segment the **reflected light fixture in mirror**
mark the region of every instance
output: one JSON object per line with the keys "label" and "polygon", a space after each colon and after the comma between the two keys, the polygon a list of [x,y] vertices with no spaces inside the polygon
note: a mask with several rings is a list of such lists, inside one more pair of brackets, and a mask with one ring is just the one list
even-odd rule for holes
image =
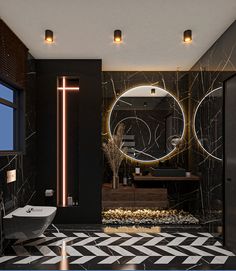
{"label": "reflected light fixture in mirror", "polygon": [[154,95],[155,95],[155,90],[156,92],[155,88],[152,88],[151,90],[151,94]]}
{"label": "reflected light fixture in mirror", "polygon": [[58,77],[57,88],[57,205],[63,207],[67,206],[68,186],[67,177],[68,173],[67,171],[68,149],[67,151],[68,144],[67,140],[68,126],[68,116],[67,101],[69,97],[68,95],[73,91],[79,91],[79,80],[78,78],[63,76]]}
{"label": "reflected light fixture in mirror", "polygon": [[222,155],[223,151],[222,148],[223,144],[222,139],[222,118],[223,98],[223,94],[222,87],[217,87],[219,88],[214,89],[206,94],[200,101],[197,106],[194,113],[193,120],[193,129],[194,135],[199,145],[204,152],[209,156],[217,160],[222,161]]}
{"label": "reflected light fixture in mirror", "polygon": [[[119,96],[113,104],[109,113],[108,120],[108,133],[111,138],[116,134],[116,130],[120,123],[123,123],[125,127],[123,145],[126,149],[126,153],[121,150],[124,155],[132,161],[144,163],[151,163],[167,159],[173,156],[183,140],[185,132],[185,119],[184,112],[180,103],[172,94],[162,88],[150,86],[138,86],[130,89]],[[173,137],[175,140],[175,144],[173,144]]]}

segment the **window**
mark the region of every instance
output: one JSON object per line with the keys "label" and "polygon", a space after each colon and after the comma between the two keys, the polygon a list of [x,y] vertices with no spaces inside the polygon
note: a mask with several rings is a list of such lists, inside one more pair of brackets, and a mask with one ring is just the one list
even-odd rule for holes
{"label": "window", "polygon": [[2,82],[0,82],[0,155],[13,153],[23,151],[24,145],[24,122],[23,99],[23,91],[9,86]]}

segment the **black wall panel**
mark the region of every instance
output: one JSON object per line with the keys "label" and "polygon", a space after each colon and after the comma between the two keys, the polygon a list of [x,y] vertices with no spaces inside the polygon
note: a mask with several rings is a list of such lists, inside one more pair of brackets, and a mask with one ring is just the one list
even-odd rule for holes
{"label": "black wall panel", "polygon": [[235,232],[236,224],[236,196],[235,198],[236,190],[236,146],[235,142],[236,132],[235,105],[236,107],[236,74],[224,82],[224,186],[225,190],[224,197],[225,201],[224,208],[224,218],[225,216],[224,225],[224,245],[232,251],[236,252],[236,230]]}
{"label": "black wall panel", "polygon": [[[38,163],[37,186],[37,204],[45,204],[45,200],[44,193],[46,189],[54,189],[56,192],[57,178],[57,76],[78,76],[79,80],[79,94],[78,105],[72,114],[78,114],[79,128],[79,140],[77,158],[74,162],[76,167],[78,167],[79,203],[79,207],[62,207],[58,208],[57,214],[55,222],[60,223],[101,223],[101,184],[103,165],[102,166],[101,139],[101,109],[102,101],[101,78],[101,60],[38,60],[36,64],[37,76],[37,151]],[[54,199],[54,204],[56,203],[56,199]]]}

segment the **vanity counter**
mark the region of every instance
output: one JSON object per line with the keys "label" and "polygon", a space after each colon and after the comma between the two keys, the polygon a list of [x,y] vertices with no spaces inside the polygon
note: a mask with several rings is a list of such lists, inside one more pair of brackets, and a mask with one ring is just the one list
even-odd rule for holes
{"label": "vanity counter", "polygon": [[176,177],[170,176],[160,176],[144,175],[137,175],[133,174],[133,178],[134,182],[142,181],[154,181],[156,182],[161,181],[159,182],[168,181],[200,181],[200,177],[195,175],[191,175],[187,177],[185,176],[181,176]]}

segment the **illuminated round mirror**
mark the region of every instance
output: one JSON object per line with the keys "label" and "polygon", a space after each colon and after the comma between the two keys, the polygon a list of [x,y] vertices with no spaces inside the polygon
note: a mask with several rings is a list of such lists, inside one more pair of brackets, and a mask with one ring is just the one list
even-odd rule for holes
{"label": "illuminated round mirror", "polygon": [[117,129],[121,123],[124,124],[123,147],[126,150],[124,154],[133,160],[140,162],[153,162],[165,159],[169,156],[174,153],[179,146],[183,139],[185,124],[184,114],[181,105],[174,96],[162,88],[150,86],[140,86],[131,89],[122,94],[115,102],[112,107],[109,116],[109,132],[111,137],[116,134]]}
{"label": "illuminated round mirror", "polygon": [[222,86],[207,93],[199,103],[196,109],[194,116],[194,132],[199,144],[204,151],[210,156],[218,160],[222,160],[222,113],[223,97]]}

